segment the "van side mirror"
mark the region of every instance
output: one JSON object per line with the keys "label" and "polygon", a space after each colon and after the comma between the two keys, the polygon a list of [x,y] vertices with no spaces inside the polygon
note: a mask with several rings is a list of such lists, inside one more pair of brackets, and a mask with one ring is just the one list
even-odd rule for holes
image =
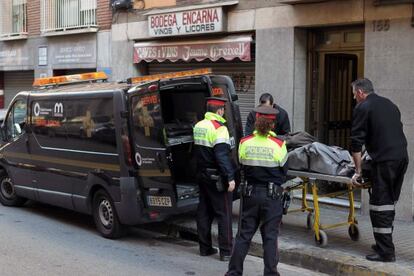
{"label": "van side mirror", "polygon": [[237,101],[239,99],[237,94],[231,94],[231,97],[232,101]]}

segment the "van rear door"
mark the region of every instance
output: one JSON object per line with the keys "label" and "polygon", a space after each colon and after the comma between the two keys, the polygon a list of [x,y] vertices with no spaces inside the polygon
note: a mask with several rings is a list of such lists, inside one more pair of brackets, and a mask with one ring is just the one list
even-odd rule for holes
{"label": "van rear door", "polygon": [[239,142],[243,135],[243,131],[240,112],[239,107],[237,103],[238,98],[235,91],[234,85],[230,77],[226,76],[210,76],[211,84],[211,92],[212,96],[217,97],[225,97],[228,101],[225,112],[225,118],[227,122],[227,126],[229,131],[230,139],[232,150],[232,155],[235,162],[238,163],[238,155],[237,153]]}
{"label": "van rear door", "polygon": [[136,166],[138,169],[138,181],[143,190],[144,201],[147,207],[152,210],[157,209],[163,210],[176,206],[176,198],[168,160],[167,151],[165,144],[164,124],[162,119],[159,88],[159,82],[152,82],[132,89],[128,92],[130,117],[130,128],[132,135],[133,152]]}

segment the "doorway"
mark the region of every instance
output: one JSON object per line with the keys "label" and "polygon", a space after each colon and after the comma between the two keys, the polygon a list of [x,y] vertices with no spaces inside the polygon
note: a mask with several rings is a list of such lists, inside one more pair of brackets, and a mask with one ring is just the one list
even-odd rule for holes
{"label": "doorway", "polygon": [[325,140],[327,145],[335,145],[346,149],[350,149],[350,141],[352,113],[355,102],[350,91],[350,83],[357,78],[357,70],[358,56],[354,54],[332,53],[334,54],[325,54],[325,84],[324,88],[325,100],[323,115],[324,128],[322,133],[324,142]]}
{"label": "doorway", "polygon": [[349,137],[351,128],[352,110],[355,105],[352,94],[351,82],[358,78],[363,77],[364,73],[364,26],[358,26],[356,27],[343,27],[316,29],[309,32],[309,43],[310,47],[309,64],[309,83],[308,110],[307,131],[311,134],[318,138],[320,142],[330,145],[334,145],[349,149],[350,143]]}
{"label": "doorway", "polygon": [[[308,132],[313,135],[322,143],[333,146],[338,146],[348,150],[350,149],[350,138],[352,122],[352,111],[356,103],[353,98],[351,82],[364,76],[364,26],[347,26],[345,27],[334,27],[313,29],[309,31],[308,42],[309,47],[308,64],[308,79],[307,116],[306,127]],[[344,189],[339,185],[322,185],[318,188],[323,192],[333,192]],[[362,194],[358,191],[355,195],[356,200],[360,200]]]}

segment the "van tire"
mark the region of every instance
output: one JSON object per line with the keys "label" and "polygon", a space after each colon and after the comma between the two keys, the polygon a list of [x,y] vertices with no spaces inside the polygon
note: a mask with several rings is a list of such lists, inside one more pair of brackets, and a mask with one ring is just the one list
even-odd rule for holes
{"label": "van tire", "polygon": [[115,239],[121,237],[124,233],[124,227],[120,223],[116,211],[115,206],[112,200],[106,191],[102,190],[98,190],[93,197],[93,205],[92,203],[94,221],[97,229],[103,237],[111,239]]}
{"label": "van tire", "polygon": [[0,203],[5,206],[10,206],[19,207],[24,205],[27,200],[27,199],[17,196],[15,193],[14,185],[10,177],[9,177],[4,171],[0,173]]}

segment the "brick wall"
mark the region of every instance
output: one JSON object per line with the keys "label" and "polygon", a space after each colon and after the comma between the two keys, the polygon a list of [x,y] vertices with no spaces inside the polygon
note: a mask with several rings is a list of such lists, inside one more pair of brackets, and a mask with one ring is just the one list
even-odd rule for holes
{"label": "brick wall", "polygon": [[27,1],[27,18],[28,30],[29,36],[35,36],[40,35],[40,0],[29,0],[31,1]]}
{"label": "brick wall", "polygon": [[97,19],[98,25],[101,31],[102,30],[111,29],[112,21],[112,11],[110,5],[110,1],[108,0],[97,0]]}

